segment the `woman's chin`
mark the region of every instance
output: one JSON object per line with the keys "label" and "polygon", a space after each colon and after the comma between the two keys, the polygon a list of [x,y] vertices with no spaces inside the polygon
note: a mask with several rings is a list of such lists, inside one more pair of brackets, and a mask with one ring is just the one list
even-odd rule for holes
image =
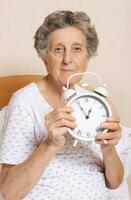
{"label": "woman's chin", "polygon": [[71,73],[73,72],[68,72],[70,73],[60,73],[59,76],[55,77],[55,81],[58,85],[63,87],[63,86],[67,87],[67,84],[68,80],[69,80],[69,85],[73,85],[77,83],[81,80],[82,77],[80,76],[76,76],[71,78],[70,81],[69,78],[70,76],[78,72]]}
{"label": "woman's chin", "polygon": [[[74,77],[73,79],[72,77],[68,83],[70,87],[71,86],[72,88],[73,85],[78,83],[81,79],[80,77]],[[60,84],[65,87],[67,87],[67,83],[69,76],[68,78],[62,79],[61,78]]]}

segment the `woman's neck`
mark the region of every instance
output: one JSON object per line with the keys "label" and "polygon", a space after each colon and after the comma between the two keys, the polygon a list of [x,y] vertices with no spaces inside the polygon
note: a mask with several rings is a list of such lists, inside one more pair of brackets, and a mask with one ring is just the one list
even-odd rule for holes
{"label": "woman's neck", "polygon": [[46,100],[47,100],[50,105],[52,105],[53,108],[57,107],[61,105],[65,105],[65,102],[63,96],[63,90],[62,86],[59,85],[55,83],[55,81],[47,75],[46,78],[45,76],[41,83],[41,92]]}
{"label": "woman's neck", "polygon": [[49,90],[50,88],[50,92],[51,91],[56,95],[61,97],[63,94],[63,85],[59,85],[61,84],[55,82],[53,78],[51,76],[47,75],[45,78],[45,81],[48,87]]}

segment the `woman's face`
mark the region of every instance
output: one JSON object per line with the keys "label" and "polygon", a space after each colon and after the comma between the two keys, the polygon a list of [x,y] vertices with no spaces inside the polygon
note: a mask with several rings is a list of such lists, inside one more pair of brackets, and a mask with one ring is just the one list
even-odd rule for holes
{"label": "woman's face", "polygon": [[[76,73],[85,71],[87,67],[89,59],[87,52],[86,45],[86,40],[85,36],[82,31],[74,27],[66,27],[68,28],[58,29],[52,32],[49,38],[49,48],[47,54],[47,55],[44,61],[48,72],[50,77],[58,84],[62,86],[66,85],[68,77],[73,74]],[[72,79],[71,83],[74,84],[74,83],[79,81],[81,77],[77,77]]]}

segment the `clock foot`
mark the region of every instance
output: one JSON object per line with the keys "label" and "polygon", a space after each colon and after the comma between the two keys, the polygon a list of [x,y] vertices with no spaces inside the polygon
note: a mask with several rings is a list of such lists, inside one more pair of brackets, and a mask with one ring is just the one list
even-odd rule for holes
{"label": "clock foot", "polygon": [[73,147],[77,147],[76,146],[78,142],[78,140],[74,140]]}

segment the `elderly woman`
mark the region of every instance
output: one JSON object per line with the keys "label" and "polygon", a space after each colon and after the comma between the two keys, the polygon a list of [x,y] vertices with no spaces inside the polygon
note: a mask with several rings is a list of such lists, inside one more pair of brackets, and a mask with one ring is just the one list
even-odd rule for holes
{"label": "elderly woman", "polygon": [[[111,199],[109,193],[109,189],[117,188],[121,183],[123,179],[123,166],[116,151],[115,145],[117,144],[120,138],[120,132],[119,119],[114,112],[113,116],[109,118],[106,122],[102,124],[102,127],[108,129],[108,134],[97,134],[95,143],[89,143],[81,142],[74,148],[72,145],[72,138],[68,133],[68,128],[73,128],[77,126],[75,119],[71,114],[73,110],[71,107],[67,107],[63,97],[63,86],[65,86],[69,76],[75,73],[85,71],[92,56],[96,54],[98,43],[98,38],[94,26],[91,25],[90,18],[83,12],[58,11],[47,16],[43,24],[40,26],[35,35],[35,47],[38,53],[45,65],[48,73],[42,80],[37,83],[32,83],[21,89],[14,94],[8,106],[6,118],[3,130],[4,135],[1,147],[0,163],[2,164],[2,194],[5,200],[18,200],[22,199],[27,200],[81,200],[104,200]],[[79,82],[80,78],[71,79],[70,87]],[[103,139],[108,140],[107,144],[103,144]]]}

